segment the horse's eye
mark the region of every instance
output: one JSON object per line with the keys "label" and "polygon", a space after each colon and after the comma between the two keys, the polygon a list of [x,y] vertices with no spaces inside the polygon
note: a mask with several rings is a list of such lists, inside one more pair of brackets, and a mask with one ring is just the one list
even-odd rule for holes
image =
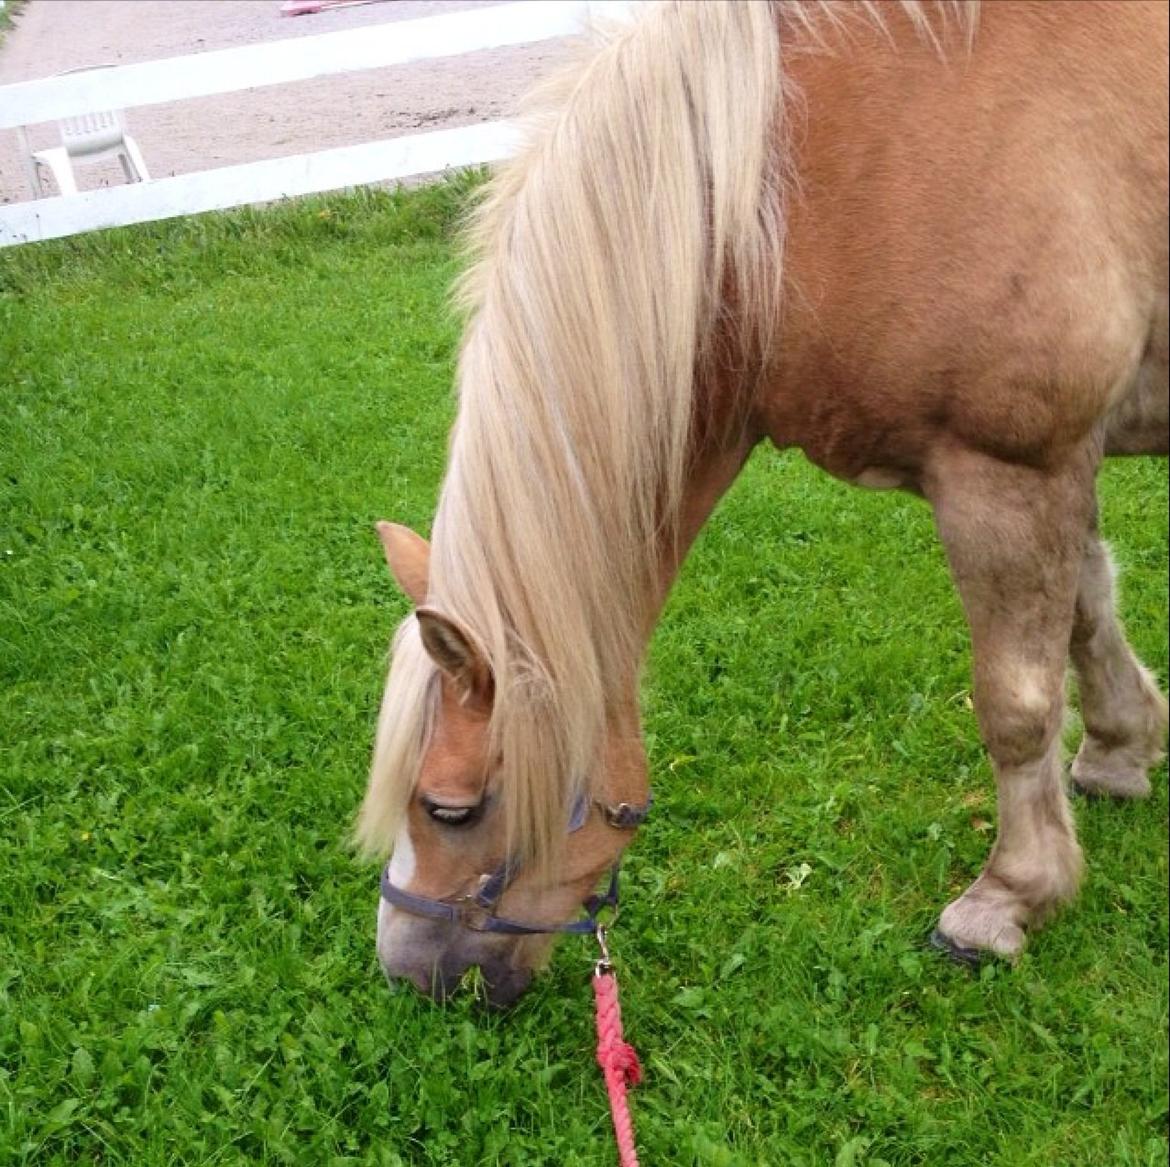
{"label": "horse's eye", "polygon": [[464,827],[472,824],[479,819],[482,811],[482,804],[470,806],[453,806],[440,804],[424,796],[421,801],[424,809],[430,818],[441,825],[452,827]]}

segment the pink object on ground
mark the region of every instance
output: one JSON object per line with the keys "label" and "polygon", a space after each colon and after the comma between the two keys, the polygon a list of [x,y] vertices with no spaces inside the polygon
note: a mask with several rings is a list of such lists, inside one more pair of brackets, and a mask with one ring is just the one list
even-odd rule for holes
{"label": "pink object on ground", "polygon": [[596,1011],[596,1024],[598,1037],[597,1060],[603,1072],[609,1097],[621,1167],[638,1167],[632,1122],[627,1099],[627,1088],[638,1084],[642,1077],[642,1070],[635,1050],[623,1038],[616,979],[612,972],[598,970],[593,977]]}

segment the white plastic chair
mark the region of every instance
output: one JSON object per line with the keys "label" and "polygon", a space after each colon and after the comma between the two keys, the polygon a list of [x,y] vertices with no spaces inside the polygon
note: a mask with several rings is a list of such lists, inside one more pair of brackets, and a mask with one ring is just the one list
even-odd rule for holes
{"label": "white plastic chair", "polygon": [[[44,182],[43,171],[49,170],[61,195],[73,195],[79,192],[73,172],[74,162],[90,163],[117,156],[128,183],[150,181],[150,176],[137,143],[126,131],[121,112],[112,110],[85,114],[60,120],[58,124],[62,146],[38,151],[29,151],[23,127],[20,131],[28,164],[29,177],[35,198],[44,197],[50,193]],[[90,70],[67,70],[70,74]]]}

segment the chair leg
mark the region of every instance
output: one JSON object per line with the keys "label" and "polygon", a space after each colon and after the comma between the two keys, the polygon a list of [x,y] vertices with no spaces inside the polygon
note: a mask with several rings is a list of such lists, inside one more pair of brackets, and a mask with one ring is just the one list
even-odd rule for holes
{"label": "chair leg", "polygon": [[74,174],[66,151],[62,148],[37,151],[33,156],[34,163],[48,168],[52,173],[60,195],[65,196],[77,195],[78,190]]}
{"label": "chair leg", "polygon": [[130,135],[125,135],[123,141],[125,153],[119,155],[128,181],[147,182],[151,180],[141,152],[135,140]]}

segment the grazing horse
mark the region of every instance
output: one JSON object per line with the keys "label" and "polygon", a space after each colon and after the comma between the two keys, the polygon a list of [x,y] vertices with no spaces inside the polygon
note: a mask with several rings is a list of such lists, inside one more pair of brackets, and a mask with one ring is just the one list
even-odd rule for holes
{"label": "grazing horse", "polygon": [[379,915],[378,952],[385,971],[441,998],[470,966],[480,967],[491,1001],[510,1002],[619,856],[649,804],[638,708],[639,670],[654,625],[687,547],[758,441],[799,448],[827,472],[860,486],[912,490],[931,505],[973,638],[975,712],[997,778],[999,833],[983,872],[941,915],[936,937],[958,955],[1019,954],[1027,932],[1076,891],[1082,862],[1064,784],[1060,736],[1069,658],[1079,681],[1085,736],[1071,769],[1075,785],[1097,795],[1141,797],[1164,744],[1168,706],[1117,624],[1109,557],[1096,532],[1095,474],[1104,454],[1167,452],[1167,6],[1161,3],[666,3],[611,31],[544,94],[524,149],[495,176],[470,232],[475,259],[460,289],[468,317],[458,367],[459,409],[430,545],[403,526],[378,525],[390,571],[416,608],[397,632],[358,837],[372,851],[393,847]]}

